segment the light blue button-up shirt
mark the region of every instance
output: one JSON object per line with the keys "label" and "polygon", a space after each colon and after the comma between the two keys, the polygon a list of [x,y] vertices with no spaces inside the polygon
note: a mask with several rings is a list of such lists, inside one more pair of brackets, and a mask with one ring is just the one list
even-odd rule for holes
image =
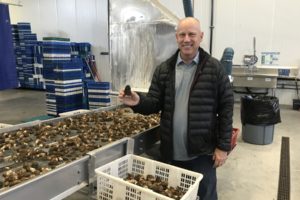
{"label": "light blue button-up shirt", "polygon": [[196,157],[189,157],[187,153],[187,133],[188,105],[190,90],[199,61],[199,51],[198,53],[190,64],[185,64],[181,58],[179,51],[176,64],[175,91],[175,105],[173,121],[173,135],[174,155],[174,160],[178,160],[183,161],[194,159]]}

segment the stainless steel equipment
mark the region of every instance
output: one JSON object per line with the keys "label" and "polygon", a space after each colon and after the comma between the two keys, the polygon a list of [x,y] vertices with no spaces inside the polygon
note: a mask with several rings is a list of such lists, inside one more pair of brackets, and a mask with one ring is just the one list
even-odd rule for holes
{"label": "stainless steel equipment", "polygon": [[278,69],[274,68],[270,66],[263,67],[263,66],[258,67],[252,66],[245,66],[243,67],[233,67],[232,69],[233,85],[235,87],[243,87],[264,88],[270,88],[274,89],[277,85]]}
{"label": "stainless steel equipment", "polygon": [[245,65],[249,66],[253,66],[257,63],[258,59],[258,57],[256,55],[256,39],[254,36],[253,41],[253,55],[244,55],[244,59],[243,61]]}
{"label": "stainless steel equipment", "polygon": [[156,0],[110,0],[110,29],[110,57],[112,84],[113,90],[119,91],[120,88],[124,88],[128,84],[135,88],[148,89],[155,67],[174,53],[177,48],[175,37],[175,27],[179,19],[169,11]]}

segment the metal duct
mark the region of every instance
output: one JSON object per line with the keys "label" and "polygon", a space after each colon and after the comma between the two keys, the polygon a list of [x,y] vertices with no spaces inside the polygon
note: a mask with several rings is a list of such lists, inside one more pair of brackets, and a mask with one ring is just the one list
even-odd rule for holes
{"label": "metal duct", "polygon": [[232,62],[234,54],[234,52],[233,48],[229,47],[228,47],[224,49],[222,57],[220,63],[221,61],[221,63],[225,69],[227,75],[231,75],[232,69]]}
{"label": "metal duct", "polygon": [[175,27],[179,19],[164,7],[156,0],[110,0],[110,57],[112,81],[112,89],[117,91],[129,84],[135,90],[144,90],[149,88],[153,73],[157,65],[173,54],[177,48],[177,44],[175,38]]}
{"label": "metal duct", "polygon": [[185,17],[193,17],[194,15],[193,16],[193,11],[192,0],[183,0],[183,4],[185,15]]}

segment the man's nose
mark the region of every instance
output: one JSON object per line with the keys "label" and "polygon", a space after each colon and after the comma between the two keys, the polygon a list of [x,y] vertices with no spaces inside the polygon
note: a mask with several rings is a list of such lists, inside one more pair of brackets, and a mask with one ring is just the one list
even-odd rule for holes
{"label": "man's nose", "polygon": [[189,35],[185,35],[184,37],[184,41],[190,41],[190,39]]}

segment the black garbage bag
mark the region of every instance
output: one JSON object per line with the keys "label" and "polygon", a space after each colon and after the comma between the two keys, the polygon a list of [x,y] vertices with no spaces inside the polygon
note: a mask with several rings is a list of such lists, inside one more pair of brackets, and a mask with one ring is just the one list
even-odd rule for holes
{"label": "black garbage bag", "polygon": [[279,103],[279,102],[278,98],[271,96],[259,96],[255,97],[249,96],[243,96],[245,97],[241,97],[241,119],[243,126],[244,124],[259,125],[273,125],[281,122]]}

